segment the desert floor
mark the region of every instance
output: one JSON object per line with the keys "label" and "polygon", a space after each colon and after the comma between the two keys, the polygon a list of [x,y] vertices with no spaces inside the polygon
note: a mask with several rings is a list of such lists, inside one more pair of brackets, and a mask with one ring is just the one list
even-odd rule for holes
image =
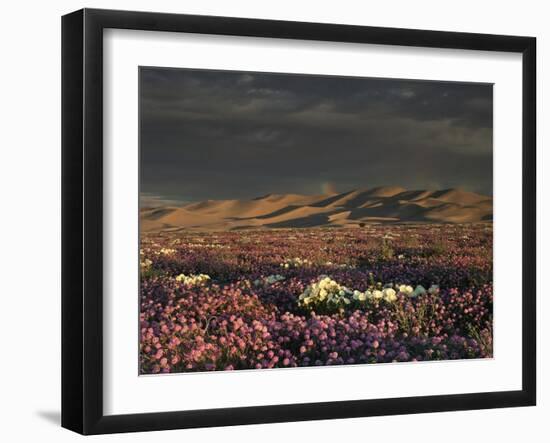
{"label": "desert floor", "polygon": [[140,373],[251,369],[477,358],[492,357],[493,288],[492,283],[492,223],[468,224],[369,225],[355,228],[323,228],[252,230],[221,232],[165,232],[142,234],[141,246],[140,327]]}

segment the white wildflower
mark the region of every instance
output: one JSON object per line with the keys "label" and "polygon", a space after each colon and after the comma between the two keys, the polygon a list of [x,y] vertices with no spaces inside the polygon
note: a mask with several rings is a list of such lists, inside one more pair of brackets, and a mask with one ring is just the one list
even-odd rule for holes
{"label": "white wildflower", "polygon": [[176,251],[175,249],[167,248],[161,248],[160,250],[160,254],[163,255],[171,255],[175,253]]}
{"label": "white wildflower", "polygon": [[281,262],[281,267],[284,267],[285,269],[294,268],[307,267],[312,265],[313,263],[307,259],[303,259],[299,257],[294,257],[296,258],[285,260],[282,264]]}
{"label": "white wildflower", "polygon": [[389,302],[394,302],[396,299],[397,301],[397,295],[395,290],[391,288],[387,288],[383,290],[383,295],[385,300]]}
{"label": "white wildflower", "polygon": [[[327,306],[332,305],[339,306],[351,304],[350,296],[351,298],[355,292],[339,284],[327,276],[322,276],[317,282],[310,284],[298,298],[300,304],[304,306],[311,305],[323,305]],[[306,303],[306,298],[308,299]]]}
{"label": "white wildflower", "polygon": [[152,264],[152,261],[149,259],[147,258],[142,261],[140,261],[140,267],[142,270],[146,270],[150,268]]}
{"label": "white wildflower", "polygon": [[192,274],[190,275],[180,274],[174,278],[175,280],[182,283],[187,286],[198,286],[204,284],[211,279],[209,275],[203,274]]}

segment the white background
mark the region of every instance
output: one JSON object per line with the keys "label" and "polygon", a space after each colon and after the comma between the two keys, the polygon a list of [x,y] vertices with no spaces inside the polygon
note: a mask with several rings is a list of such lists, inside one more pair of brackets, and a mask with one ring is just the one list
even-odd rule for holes
{"label": "white background", "polygon": [[[540,154],[546,132],[542,122],[550,121],[550,114],[542,111],[550,105],[549,91],[542,88],[542,78],[549,75],[550,31],[547,27],[548,12],[541,1],[505,2],[480,2],[464,0],[458,3],[396,1],[392,2],[304,2],[279,0],[268,5],[257,1],[202,1],[191,4],[162,1],[151,2],[113,0],[109,2],[89,0],[86,4],[78,1],[12,2],[3,5],[2,44],[2,68],[0,72],[2,159],[0,163],[0,187],[2,198],[0,273],[1,280],[3,349],[0,365],[0,399],[2,423],[0,434],[5,441],[70,441],[82,438],[59,427],[60,367],[60,29],[60,15],[83,6],[282,19],[400,27],[527,35],[538,36],[538,144]],[[357,439],[464,442],[466,432],[477,440],[488,439],[496,441],[544,441],[549,435],[550,389],[543,370],[548,374],[550,326],[542,322],[542,312],[550,307],[543,294],[539,294],[539,407],[528,408],[283,424],[98,437],[93,440],[154,441],[161,439],[193,439],[203,441],[273,441],[302,439],[328,441],[349,437]],[[548,193],[548,181],[542,177],[542,168],[548,169],[548,156],[539,156],[539,203]],[[550,265],[548,234],[540,230],[539,245],[546,248],[545,254],[540,254],[539,273]],[[539,224],[548,223],[548,204],[539,208]]]}
{"label": "white background", "polygon": [[[104,34],[104,295],[104,381],[104,413],[114,414],[314,402],[514,390],[521,390],[521,335],[514,330],[521,326],[521,297],[510,296],[511,287],[509,276],[521,268],[521,204],[522,200],[521,149],[522,68],[520,55],[466,51],[268,39],[110,30]],[[166,376],[138,377],[136,371],[139,335],[136,325],[138,314],[138,184],[138,66],[156,66],[231,69],[266,72],[288,72],[494,83],[494,206],[495,230],[494,290],[498,300],[495,306],[494,359],[415,364],[361,365],[350,367],[308,368],[268,371],[237,371]],[[209,391],[216,395],[203,395]]]}

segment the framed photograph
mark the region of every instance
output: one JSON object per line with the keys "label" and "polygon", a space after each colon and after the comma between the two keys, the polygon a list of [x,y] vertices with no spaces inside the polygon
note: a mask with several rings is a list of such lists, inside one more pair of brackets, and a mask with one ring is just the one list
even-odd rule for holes
{"label": "framed photograph", "polygon": [[536,251],[535,110],[535,38],[236,18],[83,9],[62,17],[62,158],[63,162],[62,426],[83,434],[93,434],[536,405],[535,268]]}

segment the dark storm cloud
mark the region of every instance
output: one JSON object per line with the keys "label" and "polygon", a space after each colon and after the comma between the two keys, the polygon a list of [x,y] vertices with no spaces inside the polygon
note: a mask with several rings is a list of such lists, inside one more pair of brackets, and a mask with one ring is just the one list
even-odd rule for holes
{"label": "dark storm cloud", "polygon": [[160,200],[182,201],[231,198],[249,198],[268,193],[320,193],[324,187],[331,186],[339,191],[385,185],[398,185],[411,189],[428,189],[457,187],[492,195],[492,85],[484,84],[234,72],[148,68],[140,68],[141,161],[141,190]]}

